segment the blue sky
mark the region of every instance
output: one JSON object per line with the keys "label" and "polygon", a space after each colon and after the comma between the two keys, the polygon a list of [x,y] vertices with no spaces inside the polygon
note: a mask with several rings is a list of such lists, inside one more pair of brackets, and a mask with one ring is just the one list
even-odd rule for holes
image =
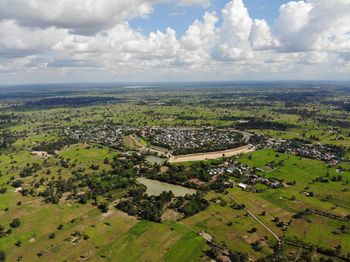
{"label": "blue sky", "polygon": [[[211,0],[211,5],[206,7],[206,6],[199,5],[187,6],[175,5],[171,3],[165,3],[154,5],[154,9],[152,14],[145,18],[138,17],[129,21],[129,23],[132,27],[146,35],[157,30],[165,31],[169,27],[175,29],[178,37],[181,37],[187,29],[190,24],[192,24],[195,19],[201,19],[205,11],[215,11],[219,15],[222,9],[228,2],[227,0]],[[281,5],[290,2],[285,0],[243,0],[252,18],[264,19],[271,25],[273,24],[279,13],[279,8]],[[220,25],[220,20],[217,24]]]}

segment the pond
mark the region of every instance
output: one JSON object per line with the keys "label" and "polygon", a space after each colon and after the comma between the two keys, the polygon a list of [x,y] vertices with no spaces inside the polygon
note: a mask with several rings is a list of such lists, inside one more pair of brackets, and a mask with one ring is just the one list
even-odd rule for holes
{"label": "pond", "polygon": [[149,195],[155,195],[155,196],[159,195],[164,191],[171,191],[173,192],[175,196],[184,196],[187,194],[195,194],[197,190],[187,188],[185,187],[171,184],[149,179],[142,177],[140,177],[136,180],[140,183],[141,183],[147,187],[146,193]]}

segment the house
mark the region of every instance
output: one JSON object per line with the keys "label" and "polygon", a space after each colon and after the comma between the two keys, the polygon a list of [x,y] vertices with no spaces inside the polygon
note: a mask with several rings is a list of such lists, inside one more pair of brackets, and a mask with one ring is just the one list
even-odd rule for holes
{"label": "house", "polygon": [[239,183],[238,186],[239,187],[243,189],[244,190],[248,190],[246,189],[250,186],[248,185],[243,183]]}
{"label": "house", "polygon": [[210,242],[214,239],[213,238],[211,235],[204,231],[200,232],[198,234],[208,241]]}
{"label": "house", "polygon": [[304,195],[308,197],[312,197],[314,195],[313,192],[309,192],[305,191],[304,194]]}
{"label": "house", "polygon": [[276,188],[281,187],[281,183],[278,181],[273,181],[275,182],[271,183],[271,187]]}
{"label": "house", "polygon": [[231,167],[226,170],[228,172],[226,173],[232,174],[234,171],[235,170]]}

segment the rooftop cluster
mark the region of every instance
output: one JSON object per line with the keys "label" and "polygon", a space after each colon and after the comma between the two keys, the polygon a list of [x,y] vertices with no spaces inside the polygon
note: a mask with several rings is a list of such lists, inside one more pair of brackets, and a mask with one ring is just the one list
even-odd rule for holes
{"label": "rooftop cluster", "polygon": [[142,131],[142,136],[146,138],[151,144],[167,148],[173,151],[173,154],[184,154],[215,151],[233,148],[240,146],[244,144],[243,135],[235,130],[229,129],[201,128],[194,128],[154,127],[152,128],[148,128]]}
{"label": "rooftop cluster", "polygon": [[273,143],[272,146],[274,148],[278,151],[283,153],[287,153],[304,157],[325,161],[332,165],[336,165],[343,157],[344,153],[344,149],[340,147],[332,145],[326,145],[319,143],[315,144],[311,144],[311,142],[305,140],[297,139],[293,139],[291,140],[283,141],[281,142]]}
{"label": "rooftop cluster", "polygon": [[238,163],[232,160],[233,159],[228,159],[225,163],[219,166],[212,167],[209,171],[209,174],[215,176],[213,177],[223,174],[227,174],[236,178],[239,182],[238,186],[246,190],[255,191],[257,190],[252,185],[259,184],[263,184],[271,188],[278,188],[283,187],[283,183],[277,179],[271,178],[266,178],[261,174],[264,170],[257,168],[251,168],[243,164]]}
{"label": "rooftop cluster", "polygon": [[65,136],[69,137],[71,139],[77,140],[81,142],[92,143],[97,143],[113,148],[119,149],[123,148],[123,137],[128,134],[134,132],[135,130],[129,127],[125,126],[116,126],[108,124],[103,124],[99,126],[75,127],[68,127],[64,128],[63,132]]}

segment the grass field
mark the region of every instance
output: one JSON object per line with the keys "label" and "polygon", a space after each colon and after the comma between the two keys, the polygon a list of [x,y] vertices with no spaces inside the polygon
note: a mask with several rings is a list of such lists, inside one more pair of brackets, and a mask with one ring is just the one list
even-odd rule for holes
{"label": "grass field", "polygon": [[182,225],[172,222],[167,222],[162,224],[158,224],[145,221],[140,221],[121,236],[111,243],[98,254],[99,257],[93,258],[92,261],[98,261],[101,257],[108,261],[115,261],[116,257],[120,261],[180,261],[197,261],[206,247],[206,241]]}
{"label": "grass field", "polygon": [[[268,247],[268,243],[273,243],[274,240],[265,229],[252,218],[245,215],[245,212],[240,210],[235,210],[230,207],[231,201],[226,195],[213,193],[209,193],[206,199],[214,201],[219,197],[225,201],[228,205],[223,206],[214,202],[213,201],[208,209],[192,217],[185,219],[183,222],[198,231],[204,231],[210,234],[219,243],[233,251],[240,252],[247,252],[251,258],[257,259],[265,255],[272,254],[272,250]],[[250,245],[257,240],[263,240],[263,248],[261,252],[255,252]],[[247,232],[253,227],[257,227],[257,232],[253,233]]]}
{"label": "grass field", "polygon": [[[264,170],[263,175],[267,177],[273,177],[285,180],[285,182],[294,180],[297,184],[279,189],[269,189],[261,193],[252,194],[237,188],[228,190],[240,202],[245,204],[248,209],[257,216],[277,234],[292,239],[299,239],[306,243],[325,247],[330,246],[334,248],[339,245],[342,247],[342,253],[346,254],[350,252],[349,245],[349,233],[339,233],[339,229],[342,225],[349,226],[349,222],[337,221],[337,220],[314,215],[299,219],[292,219],[292,215],[299,211],[307,208],[311,208],[343,216],[348,215],[350,206],[350,196],[347,190],[350,179],[350,174],[348,171],[341,173],[343,180],[340,182],[332,182],[324,183],[312,181],[317,177],[329,173],[329,176],[340,174],[336,171],[336,167],[328,168],[324,162],[283,154],[277,153],[271,150],[261,150],[242,157],[240,161],[248,165],[258,167]],[[284,222],[293,221],[285,233],[272,221],[275,217]],[[271,170],[266,164],[272,161],[278,162],[282,160],[284,161],[283,165]],[[315,192],[314,197],[307,197],[304,193],[305,190]],[[327,195],[331,195],[330,199],[325,202],[323,198]],[[267,212],[265,216],[258,215],[264,211]]]}
{"label": "grass field", "polygon": [[[107,163],[120,153],[141,148],[150,149],[148,142],[142,139],[134,140],[141,133],[127,134],[124,138],[125,150],[118,151],[101,145],[80,143],[65,146],[55,154],[46,158],[32,152],[33,147],[43,142],[56,141],[62,137],[62,128],[69,126],[98,126],[109,122],[111,126],[124,125],[138,128],[155,126],[186,127],[226,127],[235,128],[239,120],[247,120],[248,125],[254,118],[262,121],[262,125],[241,129],[257,134],[263,134],[266,138],[284,139],[303,138],[312,142],[338,145],[346,147],[345,159],[335,166],[330,166],[325,162],[279,153],[267,148],[235,156],[236,160],[251,167],[261,168],[257,173],[267,178],[275,178],[283,181],[284,188],[273,189],[263,184],[254,185],[261,193],[248,192],[235,187],[226,190],[231,194],[280,238],[297,239],[309,244],[330,248],[341,246],[341,255],[350,254],[350,222],[337,220],[313,214],[293,219],[294,214],[307,208],[315,209],[342,216],[350,215],[350,129],[346,127],[350,116],[348,111],[327,104],[327,98],[319,95],[317,103],[304,101],[303,89],[278,90],[253,88],[243,89],[209,89],[184,88],[175,91],[167,89],[149,89],[126,92],[122,89],[112,89],[102,95],[120,98],[122,102],[107,104],[98,104],[79,107],[17,108],[9,107],[13,101],[4,101],[2,129],[21,135],[12,145],[0,149],[0,188],[8,190],[0,195],[0,225],[9,230],[12,219],[20,218],[20,227],[12,229],[12,233],[0,239],[0,250],[6,251],[8,261],[45,261],[207,261],[206,252],[210,247],[203,238],[194,232],[204,231],[212,236],[215,242],[233,252],[245,252],[252,261],[272,254],[276,240],[265,228],[243,210],[236,210],[231,207],[232,201],[226,194],[208,190],[204,195],[210,204],[207,209],[180,221],[168,221],[157,223],[138,219],[127,215],[114,207],[121,196],[125,196],[129,189],[123,188],[114,191],[110,194],[118,199],[110,204],[108,212],[102,213],[91,201],[84,205],[63,197],[58,204],[44,203],[41,195],[23,195],[10,185],[13,180],[22,180],[24,189],[35,188],[35,193],[42,193],[46,187],[36,183],[41,180],[47,183],[72,178],[75,172],[85,176],[107,173],[114,167]],[[150,165],[158,159],[148,156],[148,162],[132,163],[130,169],[138,170],[141,166],[145,167],[137,175],[157,171]],[[301,250],[284,243],[282,252],[294,262]],[[19,176],[21,170],[35,163],[41,167],[31,176],[23,178]],[[222,151],[218,160],[206,160],[207,154],[195,159],[182,159],[186,161],[194,160],[216,165],[222,162]],[[172,164],[181,171],[182,165],[189,169],[193,162],[182,162]],[[253,250],[252,243],[261,241],[261,251]],[[328,183],[316,182],[315,178],[328,177]],[[327,257],[313,252],[314,261]],[[286,230],[275,222],[275,218],[287,225]],[[95,95],[100,92],[95,90],[81,95]],[[348,99],[341,93],[337,102]],[[341,181],[331,181],[334,176],[341,176]],[[97,200],[107,200],[110,196],[102,195]],[[315,193],[312,197],[305,196],[305,191]],[[61,162],[64,158],[69,164],[64,167]],[[229,177],[236,184],[239,180],[234,177]],[[153,151],[167,151],[155,147]],[[320,122],[321,117],[327,119],[325,123]],[[277,168],[267,166],[273,162]],[[273,128],[272,123],[280,125]]]}
{"label": "grass field", "polygon": [[[268,200],[279,203],[283,206],[283,199],[289,199],[292,195],[296,196],[296,201],[287,201],[286,205],[292,210],[300,208],[297,203],[314,206],[321,209],[331,210],[342,213],[350,208],[350,194],[347,190],[350,179],[350,172],[347,171],[340,174],[343,178],[342,181],[336,182],[329,181],[326,187],[324,183],[312,181],[318,177],[326,175],[330,177],[339,175],[336,167],[328,167],[324,162],[285,154],[277,153],[272,150],[265,149],[252,153],[251,160],[249,156],[245,156],[239,160],[253,167],[264,169],[263,175],[267,177],[272,177],[282,179],[286,182],[294,181],[297,183],[293,186],[288,186],[282,189],[272,190],[262,193],[262,196]],[[278,162],[283,160],[283,165],[272,170],[266,165],[273,161]],[[312,198],[307,197],[302,193],[307,189],[309,191],[315,192],[315,196]],[[322,201],[327,194],[333,196],[327,201]]]}
{"label": "grass field", "polygon": [[[144,221],[139,221],[115,209],[104,215],[92,206],[88,205],[83,206],[67,204],[61,204],[57,206],[44,205],[39,202],[26,202],[20,207],[1,215],[1,223],[8,220],[12,217],[20,217],[22,225],[19,229],[15,229],[10,237],[0,239],[0,246],[8,251],[8,261],[15,261],[17,257],[22,256],[24,261],[38,261],[40,255],[40,261],[76,261],[78,257],[95,261],[150,261],[175,261],[179,256],[186,261],[197,261],[206,247],[205,241],[187,228],[175,222],[169,222],[161,224]],[[89,236],[88,241],[71,235],[76,231]],[[15,244],[19,239],[22,243],[21,247],[16,247]],[[49,234],[55,232],[55,239],[49,239]],[[63,230],[56,229],[59,224],[63,224]]]}

